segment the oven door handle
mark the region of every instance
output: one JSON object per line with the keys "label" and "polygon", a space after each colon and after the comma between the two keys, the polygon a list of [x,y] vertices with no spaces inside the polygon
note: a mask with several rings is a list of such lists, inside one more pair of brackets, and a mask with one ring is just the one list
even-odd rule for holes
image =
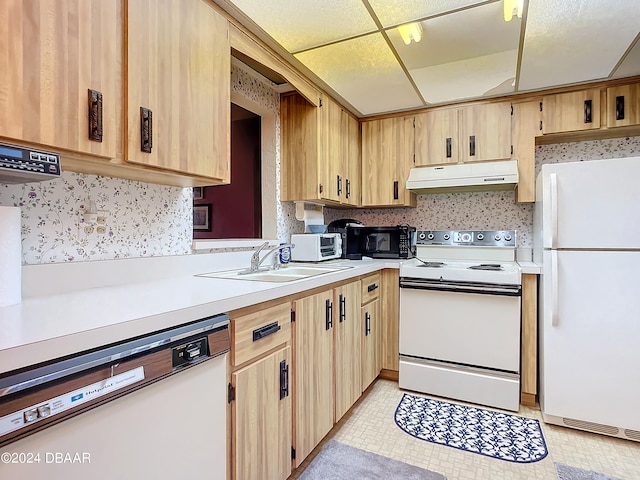
{"label": "oven door handle", "polygon": [[416,279],[400,278],[400,287],[403,288],[423,290],[442,291],[458,293],[486,294],[508,296],[521,296],[521,285],[492,284],[488,284],[461,282],[449,282],[433,281],[421,279]]}

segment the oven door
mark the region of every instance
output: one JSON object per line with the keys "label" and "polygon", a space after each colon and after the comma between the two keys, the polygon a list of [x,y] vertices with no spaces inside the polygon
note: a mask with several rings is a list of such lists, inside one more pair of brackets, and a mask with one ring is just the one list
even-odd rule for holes
{"label": "oven door", "polygon": [[490,285],[402,278],[400,285],[400,354],[427,359],[517,373],[520,365],[520,327],[521,287],[517,285]]}

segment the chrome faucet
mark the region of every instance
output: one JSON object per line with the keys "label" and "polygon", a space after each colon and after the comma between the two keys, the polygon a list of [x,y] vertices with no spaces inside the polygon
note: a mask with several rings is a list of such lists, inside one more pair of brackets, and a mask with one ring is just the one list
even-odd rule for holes
{"label": "chrome faucet", "polygon": [[[243,274],[255,273],[261,270],[260,265],[272,254],[277,251],[283,248],[289,248],[293,246],[291,244],[287,244],[277,245],[273,247],[260,259],[260,252],[265,249],[269,246],[269,241],[265,242],[256,249],[252,255],[250,268],[238,273]],[[280,262],[275,260],[272,268],[277,270],[280,266]]]}

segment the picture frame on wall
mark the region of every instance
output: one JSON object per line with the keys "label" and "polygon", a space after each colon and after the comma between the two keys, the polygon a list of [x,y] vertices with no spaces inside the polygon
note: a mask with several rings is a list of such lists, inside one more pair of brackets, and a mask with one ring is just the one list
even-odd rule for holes
{"label": "picture frame on wall", "polygon": [[211,204],[203,204],[199,205],[194,205],[193,210],[193,231],[202,231],[211,232],[211,214],[212,208]]}
{"label": "picture frame on wall", "polygon": [[193,199],[196,200],[200,200],[204,198],[204,187],[192,187],[193,193]]}

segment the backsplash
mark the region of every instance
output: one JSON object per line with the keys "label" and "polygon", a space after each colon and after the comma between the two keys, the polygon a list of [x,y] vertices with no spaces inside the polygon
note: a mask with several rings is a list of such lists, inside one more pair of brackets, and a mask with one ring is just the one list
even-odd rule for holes
{"label": "backsplash", "polygon": [[[192,253],[192,193],[190,188],[171,187],[100,176],[63,172],[60,179],[43,182],[13,185],[0,183],[0,205],[21,206],[23,264],[33,264],[84,261],[166,255],[180,255]],[[279,95],[273,83],[242,64],[234,62],[231,68],[231,90],[258,103],[276,114],[277,143],[276,148],[276,169],[279,166]],[[278,238],[287,239],[291,230],[296,229],[293,204],[277,202],[277,226]],[[96,224],[86,231],[83,215],[89,201],[93,201],[105,220],[105,233],[98,233]],[[279,191],[279,171],[272,185]]]}
{"label": "backsplash", "polygon": [[[359,220],[368,226],[385,225],[409,224],[420,229],[430,230],[501,229],[517,231],[517,247],[531,248],[533,244],[532,232],[533,224],[533,204],[516,204],[513,192],[497,191],[499,192],[477,192],[418,195],[416,208],[375,209],[325,209],[325,222],[341,218],[351,218]],[[636,156],[640,156],[640,136],[622,138],[536,146],[536,176],[542,164]]]}

